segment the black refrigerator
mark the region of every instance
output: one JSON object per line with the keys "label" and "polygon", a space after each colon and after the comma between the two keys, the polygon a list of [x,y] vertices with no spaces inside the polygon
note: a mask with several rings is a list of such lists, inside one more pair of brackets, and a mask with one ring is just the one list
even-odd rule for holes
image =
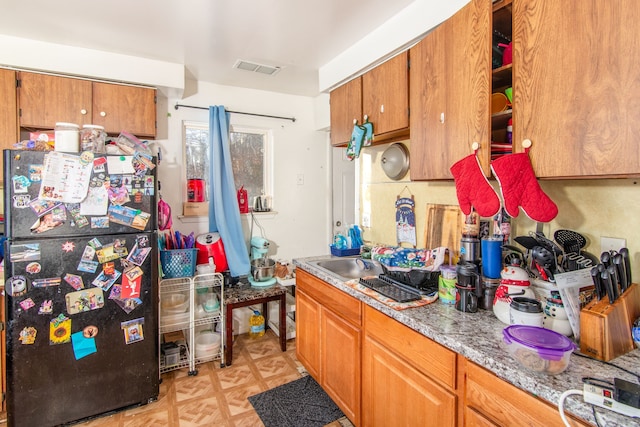
{"label": "black refrigerator", "polygon": [[5,254],[7,417],[8,427],[51,426],[64,425],[156,400],[159,394],[158,297],[156,217],[157,213],[156,158],[146,153],[112,156],[94,154],[4,150]]}

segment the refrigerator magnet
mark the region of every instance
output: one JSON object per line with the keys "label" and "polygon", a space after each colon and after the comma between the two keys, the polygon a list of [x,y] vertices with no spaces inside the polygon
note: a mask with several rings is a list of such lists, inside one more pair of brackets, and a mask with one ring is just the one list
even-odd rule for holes
{"label": "refrigerator magnet", "polygon": [[41,256],[40,247],[40,243],[31,243],[27,244],[18,244],[10,246],[10,262],[39,261]]}
{"label": "refrigerator magnet", "polygon": [[61,248],[63,252],[68,253],[73,252],[75,249],[75,243],[68,241],[67,241],[62,244]]}
{"label": "refrigerator magnet", "polygon": [[121,275],[121,272],[117,270],[114,270],[114,274],[108,275],[103,271],[92,281],[92,285],[105,291],[109,290],[109,289]]}
{"label": "refrigerator magnet", "polygon": [[28,177],[31,182],[41,182],[42,178],[42,176],[43,164],[29,164],[28,169]]}
{"label": "refrigerator magnet", "polygon": [[49,278],[45,278],[33,279],[31,283],[32,287],[37,288],[42,288],[55,286],[59,286],[61,282],[61,278],[59,277],[53,277]]}
{"label": "refrigerator magnet", "polygon": [[29,326],[30,327],[26,327],[21,330],[19,335],[19,339],[23,345],[35,344],[34,343],[36,338],[37,332],[36,328]]}
{"label": "refrigerator magnet", "polygon": [[72,287],[77,291],[85,288],[83,281],[83,278],[80,276],[75,274],[67,273],[64,277],[64,281]]}
{"label": "refrigerator magnet", "polygon": [[84,328],[82,332],[84,337],[87,338],[93,338],[98,335],[99,330],[97,326],[93,325],[89,325]]}
{"label": "refrigerator magnet", "polygon": [[25,311],[35,306],[35,305],[34,301],[30,298],[27,298],[19,303],[23,310],[25,310]]}
{"label": "refrigerator magnet", "polygon": [[55,345],[62,344],[70,342],[71,330],[71,319],[68,318],[62,313],[50,321],[49,335],[50,345]]}
{"label": "refrigerator magnet", "polygon": [[17,175],[17,176],[12,177],[13,192],[16,194],[25,193],[29,192],[28,191],[29,186],[31,185],[31,181],[25,176],[21,175]]}
{"label": "refrigerator magnet", "polygon": [[121,327],[123,331],[124,335],[125,342],[127,345],[144,340],[143,327],[144,322],[144,318],[139,318],[124,322],[121,322]]}
{"label": "refrigerator magnet", "polygon": [[12,196],[13,203],[13,207],[17,209],[23,209],[29,207],[31,202],[31,196],[27,194],[22,194],[20,195],[16,195]]}
{"label": "refrigerator magnet", "polygon": [[7,294],[13,297],[18,297],[22,296],[26,294],[28,290],[28,281],[26,277],[21,275],[17,275],[9,278],[5,285],[5,290]]}
{"label": "refrigerator magnet", "polygon": [[94,273],[96,272],[99,265],[98,261],[86,260],[81,260],[78,265],[77,269],[80,271],[90,273]]}
{"label": "refrigerator magnet", "polygon": [[83,312],[99,309],[104,306],[104,296],[102,290],[97,288],[92,288],[66,294],[65,298],[67,309],[67,313],[71,315]]}
{"label": "refrigerator magnet", "polygon": [[129,271],[140,270],[140,275],[132,274],[130,276],[127,272],[123,277],[121,288],[121,298],[139,298],[142,279],[142,271],[139,267],[135,267],[135,269]]}
{"label": "refrigerator magnet", "polygon": [[36,274],[40,272],[41,270],[41,264],[37,262],[31,262],[25,267],[25,271],[30,274]]}
{"label": "refrigerator magnet", "polygon": [[97,352],[96,346],[94,338],[88,338],[84,336],[82,331],[72,333],[71,338],[75,359],[78,360],[89,355]]}
{"label": "refrigerator magnet", "polygon": [[52,300],[44,300],[40,306],[38,312],[39,315],[48,315],[52,314],[53,310],[52,309],[53,305]]}

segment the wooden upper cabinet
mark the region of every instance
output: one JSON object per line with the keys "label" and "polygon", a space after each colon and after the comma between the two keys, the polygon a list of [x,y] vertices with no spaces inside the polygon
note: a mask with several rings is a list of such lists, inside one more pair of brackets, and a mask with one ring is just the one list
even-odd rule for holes
{"label": "wooden upper cabinet", "polygon": [[640,80],[638,74],[640,63],[636,26],[640,16],[640,8],[635,0],[608,2],[591,1],[577,2],[570,7],[561,2],[544,2],[529,0],[513,0],[514,84],[513,150],[522,151],[521,141],[531,139],[530,158],[537,177],[596,177],[640,175],[640,152],[637,147],[640,133]]}
{"label": "wooden upper cabinet", "polygon": [[452,17],[436,28],[409,51],[411,60],[410,79],[411,143],[410,147],[411,163],[410,175],[412,180],[436,180],[453,179],[449,169],[455,162],[472,153],[472,143],[477,142],[481,145],[477,153],[484,172],[489,177],[490,147],[491,43],[492,39],[491,12],[491,2],[487,0],[472,0]]}
{"label": "wooden upper cabinet", "polygon": [[331,130],[330,139],[333,146],[347,145],[350,140],[355,120],[362,123],[362,78],[358,77],[331,91],[330,96],[330,118]]}
{"label": "wooden upper cabinet", "polygon": [[117,135],[123,130],[140,137],[156,137],[156,90],[152,88],[97,82],[82,79],[27,72],[18,72],[19,85],[18,89],[19,123],[21,128],[46,129],[53,129],[56,122],[68,122],[80,125],[91,124],[104,126],[107,133]]}
{"label": "wooden upper cabinet", "polygon": [[19,119],[20,127],[44,129],[53,129],[56,122],[67,122],[81,125],[91,123],[92,93],[92,81],[28,72],[18,72],[19,85],[18,90]]}
{"label": "wooden upper cabinet", "polygon": [[104,126],[107,133],[112,134],[118,134],[122,131],[126,131],[137,136],[145,137],[156,137],[156,89],[97,82],[93,82],[93,124]]}
{"label": "wooden upper cabinet", "polygon": [[[16,78],[16,73],[14,70],[0,69],[0,98],[3,102],[0,102],[0,151],[4,149],[11,148],[13,144],[19,141],[17,113]],[[0,181],[2,181],[2,175],[0,175]]]}
{"label": "wooden upper cabinet", "polygon": [[363,118],[368,115],[368,120],[374,124],[374,135],[382,137],[391,132],[396,132],[409,129],[409,73],[408,52],[405,51],[374,68],[362,76],[362,108]]}

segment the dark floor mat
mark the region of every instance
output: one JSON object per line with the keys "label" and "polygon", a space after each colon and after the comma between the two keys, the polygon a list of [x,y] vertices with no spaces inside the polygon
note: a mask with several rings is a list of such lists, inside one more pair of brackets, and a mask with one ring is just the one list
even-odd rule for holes
{"label": "dark floor mat", "polygon": [[248,398],[266,427],[321,427],[344,416],[344,414],[311,376],[306,376],[299,379]]}

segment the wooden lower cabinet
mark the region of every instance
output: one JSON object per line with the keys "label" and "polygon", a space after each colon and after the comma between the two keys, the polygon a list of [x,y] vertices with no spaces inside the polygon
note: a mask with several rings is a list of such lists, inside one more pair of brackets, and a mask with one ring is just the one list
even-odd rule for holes
{"label": "wooden lower cabinet", "polygon": [[453,426],[457,425],[456,366],[456,354],[376,310],[368,306],[364,308],[365,320],[365,335],[363,348],[362,373],[362,414],[363,426]]}
{"label": "wooden lower cabinet", "polygon": [[361,302],[310,274],[298,269],[296,275],[296,356],[313,378],[317,381],[343,412],[356,426],[361,425],[361,318]]}
{"label": "wooden lower cabinet", "polygon": [[[467,360],[465,366],[466,375],[465,394],[465,426],[512,426],[519,425],[549,427],[564,427],[556,406],[547,403],[497,377],[492,373]],[[590,425],[569,416],[572,420],[572,426],[586,427]]]}

